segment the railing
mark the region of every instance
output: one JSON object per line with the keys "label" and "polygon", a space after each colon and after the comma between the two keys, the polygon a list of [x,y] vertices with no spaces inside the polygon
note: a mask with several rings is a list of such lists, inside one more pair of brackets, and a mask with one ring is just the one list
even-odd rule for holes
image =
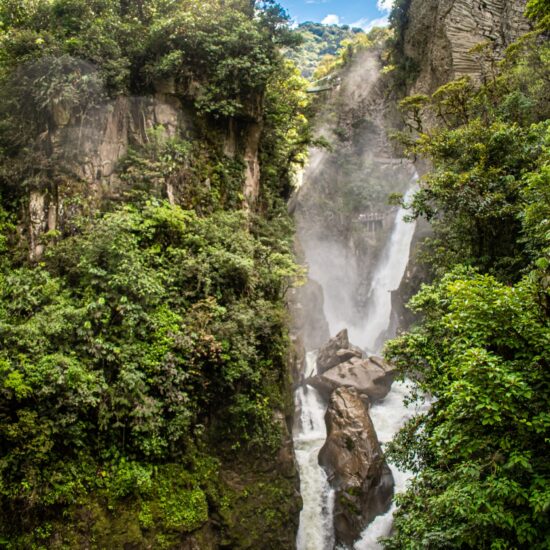
{"label": "railing", "polygon": [[340,84],[340,78],[333,75],[329,75],[311,83],[313,85],[305,91],[308,93],[319,93],[332,90]]}

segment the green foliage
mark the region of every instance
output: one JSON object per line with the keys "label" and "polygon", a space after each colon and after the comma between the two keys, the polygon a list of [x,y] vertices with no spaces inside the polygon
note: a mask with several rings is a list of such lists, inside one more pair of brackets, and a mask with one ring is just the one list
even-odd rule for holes
{"label": "green foliage", "polygon": [[358,33],[353,36],[342,41],[338,50],[335,55],[328,55],[322,58],[313,75],[315,79],[322,79],[352,65],[352,61],[359,58],[362,53],[369,52],[380,55],[385,49],[386,44],[391,35],[389,30],[375,27],[368,33]]}
{"label": "green foliage", "polygon": [[351,28],[345,25],[324,25],[320,23],[306,22],[299,25],[295,32],[301,37],[302,42],[298,48],[287,52],[287,57],[295,63],[301,71],[304,78],[311,78],[316,70],[319,63],[322,59],[328,56],[335,56],[340,50],[344,41],[351,40],[356,36],[364,33],[360,28]]}
{"label": "green foliage", "polygon": [[[280,44],[281,33],[276,30],[285,20],[283,14],[276,18],[254,20],[246,13],[220,6],[217,2],[208,2],[189,0],[185,10],[171,10],[154,20],[144,54],[149,60],[145,66],[147,78],[154,80],[160,78],[174,78],[180,86],[187,88],[200,111],[229,116],[249,112],[251,107],[245,103],[265,86],[276,65],[277,57],[276,45]],[[190,33],[194,39],[189,40]]]}
{"label": "green foliage", "polygon": [[[502,62],[496,62],[484,44],[476,52],[487,56],[481,84],[463,78],[443,86],[431,98],[416,95],[400,103],[415,134],[407,138],[411,152],[429,158],[432,165],[412,203],[414,216],[425,216],[432,224],[435,233],[425,253],[434,269],[435,283],[423,287],[408,305],[423,318],[416,328],[387,344],[386,357],[413,381],[412,399],[433,398],[429,412],[413,417],[391,444],[390,454],[398,464],[416,473],[410,488],[399,497],[394,534],[383,542],[387,549],[541,549],[549,547],[550,470],[548,461],[550,426],[548,407],[550,400],[550,314],[549,274],[550,232],[548,227],[550,182],[548,171],[549,140],[548,63],[549,48],[539,33],[530,33],[511,46]],[[426,129],[426,112],[442,124]]]}
{"label": "green foliage", "polygon": [[[90,3],[79,0],[58,0],[57,1],[9,2],[1,8],[10,14],[3,19],[0,37],[2,52],[0,59],[0,74],[23,73],[27,79],[28,92],[33,94],[38,83],[47,88],[48,97],[58,101],[57,88],[61,83],[68,88],[89,88],[86,74],[96,69],[95,80],[110,94],[149,91],[156,80],[170,78],[175,81],[181,94],[192,99],[199,110],[219,116],[226,116],[249,111],[251,96],[261,90],[277,68],[279,61],[278,47],[294,44],[295,39],[286,26],[287,16],[275,2],[258,2],[256,15],[250,8],[250,2],[235,2],[228,4],[215,0],[204,1],[188,0],[176,3],[155,0],[133,3],[115,0],[96,0]],[[71,59],[70,63],[88,66],[82,73],[62,71],[55,66],[64,59]],[[23,92],[26,86],[16,78],[15,88]],[[63,82],[55,82],[59,77],[67,75]]]}
{"label": "green foliage", "polygon": [[501,285],[493,277],[464,270],[457,270],[447,275],[436,285],[424,288],[412,301],[412,308],[424,312],[425,320],[421,327],[389,344],[386,355],[405,372],[415,372],[419,389],[432,395],[436,400],[427,414],[414,420],[393,445],[393,456],[402,465],[414,469],[418,474],[412,487],[400,500],[401,507],[396,518],[397,534],[387,543],[386,548],[546,548],[549,541],[550,471],[547,460],[550,419],[547,412],[549,390],[550,330],[547,313],[541,303],[536,279],[528,276],[514,286]]}
{"label": "green foliage", "polygon": [[[283,202],[293,186],[293,167],[302,163],[312,135],[305,115],[309,103],[304,91],[306,83],[279,52],[297,41],[276,1],[223,0],[168,2],[164,0],[6,0],[0,3],[0,183],[3,189],[0,226],[0,541],[10,548],[59,547],[173,547],[190,537],[201,547],[204,525],[215,517],[217,528],[237,544],[239,522],[227,515],[219,522],[229,491],[219,469],[244,457],[270,462],[281,443],[280,413],[288,410],[286,290],[301,273],[291,258],[292,227]],[[58,138],[65,126],[82,129],[99,113],[121,103],[117,96],[146,96],[169,87],[173,104],[181,106],[193,124],[175,133],[160,125],[141,134],[140,128],[129,130],[131,148],[104,189],[94,197],[88,181],[77,181],[71,163],[83,163],[82,155]],[[41,237],[46,250],[39,263],[28,263],[24,213],[28,210],[29,191],[39,189],[60,207],[56,229]],[[263,181],[256,213],[243,211],[244,136],[251,123],[263,128],[259,140]],[[283,497],[254,502],[245,494],[241,504],[267,518],[275,536],[293,519],[285,509],[294,498],[293,481],[287,481]],[[234,135],[234,156],[223,153],[229,125]],[[265,477],[265,494],[279,487],[274,475]],[[243,540],[262,541],[260,532]],[[244,477],[243,486],[257,481]],[[128,117],[136,100],[129,100]]]}
{"label": "green foliage", "polygon": [[[4,533],[23,525],[31,525],[49,506],[74,504],[94,489],[105,487],[113,499],[151,488],[151,463],[178,459],[214,418],[221,418],[209,435],[265,452],[277,447],[279,441],[272,423],[271,400],[276,400],[285,358],[283,298],[288,279],[294,273],[288,237],[250,234],[244,214],[219,211],[206,219],[162,202],[149,201],[137,207],[126,205],[82,227],[82,233],[51,247],[42,266],[7,271],[3,277],[0,312],[2,397],[2,500]],[[194,489],[181,490],[162,508],[167,528],[194,529],[205,517],[204,497]],[[198,511],[189,516],[174,512],[184,500]],[[107,465],[119,455],[115,470]],[[23,502],[26,514],[18,514]]]}
{"label": "green foliage", "polygon": [[288,199],[294,187],[293,174],[297,167],[303,167],[307,158],[306,146],[312,141],[312,130],[308,120],[310,105],[310,97],[306,94],[307,82],[292,63],[287,61],[275,77],[270,80],[266,92],[265,102],[266,114],[264,130],[264,139],[261,144],[260,156],[262,168],[261,174],[263,186],[275,196]]}
{"label": "green foliage", "polygon": [[[436,259],[435,265],[443,270],[457,262],[468,263],[507,279],[518,280],[529,254],[527,241],[522,238],[524,209],[522,198],[527,181],[526,174],[539,169],[547,159],[549,105],[547,100],[548,64],[549,47],[540,42],[537,34],[530,34],[512,46],[494,74],[483,85],[475,87],[469,79],[463,78],[447,84],[435,92],[430,100],[424,96],[413,96],[400,103],[411,128],[425,131],[408,143],[411,153],[429,158],[434,168],[426,177],[421,190],[415,197],[412,204],[414,216],[424,216],[432,221],[435,231],[431,253]],[[442,127],[422,128],[421,121],[429,111],[443,123]]]}
{"label": "green foliage", "polygon": [[238,159],[228,159],[207,143],[197,140],[189,141],[179,137],[167,138],[164,126],[158,126],[148,132],[147,144],[132,148],[120,165],[120,176],[127,198],[136,198],[154,195],[160,198],[176,198],[181,206],[204,214],[219,208],[233,209],[241,206],[243,201],[242,186],[243,162]]}
{"label": "green foliage", "polygon": [[405,122],[413,131],[422,132],[424,113],[426,106],[429,102],[430,98],[423,94],[418,94],[406,97],[399,102],[399,109],[404,115]]}
{"label": "green foliage", "polygon": [[528,0],[526,8],[526,15],[531,18],[535,20],[541,28],[545,29],[546,31],[550,30],[550,2],[547,0]]}

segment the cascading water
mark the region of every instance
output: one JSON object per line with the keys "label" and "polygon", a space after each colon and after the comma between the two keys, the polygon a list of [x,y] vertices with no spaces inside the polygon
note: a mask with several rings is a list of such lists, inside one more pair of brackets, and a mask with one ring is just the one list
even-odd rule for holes
{"label": "cascading water", "polygon": [[[297,406],[297,410],[301,411],[298,429],[294,439],[295,452],[300,476],[300,485],[303,501],[297,543],[298,550],[331,550],[334,545],[334,530],[332,520],[334,493],[329,484],[326,473],[318,464],[318,454],[325,441],[327,433],[324,418],[326,407],[317,391],[312,386],[304,385],[296,390],[295,401]],[[311,376],[317,374],[316,357],[316,352],[309,352],[306,357],[306,375]]]}
{"label": "cascading water", "polygon": [[[372,278],[366,310],[366,317],[363,323],[349,325],[350,340],[371,353],[378,353],[382,347],[384,338],[392,335],[387,332],[390,326],[392,310],[392,303],[391,292],[399,288],[409,259],[411,242],[415,231],[415,223],[406,222],[404,218],[408,214],[404,208],[400,208],[397,213],[390,239],[375,270]],[[409,202],[417,189],[416,181],[419,177],[415,174],[412,185],[405,195],[405,202]]]}
{"label": "cascading water", "polygon": [[[384,337],[393,335],[388,334],[392,310],[391,291],[399,287],[407,265],[410,253],[410,247],[415,228],[414,224],[405,222],[406,210],[401,207],[398,212],[388,248],[373,275],[369,303],[367,321],[360,331],[366,339],[366,348],[378,352],[382,346]],[[382,402],[371,406],[370,415],[376,430],[379,441],[383,444],[389,442],[403,425],[416,411],[407,408],[404,402],[407,391],[407,383],[394,382],[390,392]],[[392,527],[395,504],[391,508],[386,514],[379,516],[368,526],[355,546],[355,550],[376,550],[382,547],[377,541],[380,537],[389,535]],[[395,483],[395,493],[404,492],[410,472],[401,471],[390,464]],[[415,182],[405,195],[405,202],[409,202],[418,187]],[[419,178],[415,173],[414,182]]]}
{"label": "cascading water", "polygon": [[[391,292],[399,287],[408,262],[415,225],[404,220],[406,212],[402,207],[397,213],[391,234],[372,277],[367,310],[364,321],[359,323],[349,307],[330,307],[330,304],[342,303],[342,284],[330,285],[330,275],[318,269],[318,278],[330,309],[327,316],[332,334],[335,328],[349,327],[351,341],[371,353],[378,352],[389,332],[392,311]],[[324,418],[326,407],[317,391],[310,386],[304,385],[296,390],[295,399],[301,422],[295,434],[295,447],[300,474],[302,498],[304,502],[297,541],[298,550],[329,550],[334,548],[334,539],[332,511],[334,496],[324,471],[318,464],[318,454],[326,438]],[[412,413],[404,405],[406,383],[394,383],[391,391],[385,399],[371,408],[371,416],[380,441],[384,443],[389,441]],[[378,517],[368,526],[355,546],[355,550],[373,550],[380,547],[377,542],[378,537],[388,535],[391,528],[394,506],[385,514]],[[409,475],[392,467],[397,492],[402,491]],[[316,374],[316,353],[310,352],[307,356],[306,377]],[[315,273],[311,273],[311,264],[316,265],[315,250],[305,250],[310,266],[310,276],[315,277]],[[416,175],[405,197],[407,203],[417,188]]]}
{"label": "cascading water", "polygon": [[[391,441],[394,436],[407,420],[416,414],[422,412],[429,406],[428,402],[414,409],[405,407],[405,398],[408,392],[408,383],[394,382],[391,391],[382,402],[371,406],[370,415],[376,430],[379,441],[383,444]],[[390,534],[393,522],[393,514],[396,508],[394,502],[387,513],[377,517],[363,532],[360,539],[354,546],[354,550],[378,550],[383,547],[377,542],[379,538]],[[394,489],[396,493],[402,492],[406,489],[406,485],[411,476],[411,472],[398,470],[394,465],[389,464],[393,474],[395,485]]]}

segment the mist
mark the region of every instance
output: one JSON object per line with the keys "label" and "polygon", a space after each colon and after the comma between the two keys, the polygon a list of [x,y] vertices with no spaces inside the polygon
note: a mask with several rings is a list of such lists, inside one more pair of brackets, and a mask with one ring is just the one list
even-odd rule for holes
{"label": "mist", "polygon": [[[387,259],[396,218],[404,214],[388,204],[389,194],[406,192],[412,183],[416,171],[411,163],[398,157],[388,136],[388,129],[394,121],[387,98],[386,80],[380,72],[380,64],[374,52],[364,52],[355,59],[351,66],[339,74],[339,86],[331,92],[318,118],[317,135],[324,137],[330,144],[330,148],[311,150],[310,162],[297,197],[295,211],[299,240],[310,279],[320,284],[323,290],[324,312],[331,336],[343,328],[348,328],[353,342],[372,351],[379,351],[376,341],[365,333],[369,307],[374,305],[372,281],[376,268],[385,255]],[[406,235],[404,265],[399,267],[398,281],[389,281],[398,286],[408,258],[408,249],[415,225],[403,226]],[[389,265],[379,276],[387,278],[393,266]],[[319,310],[304,304],[305,308],[317,314]]]}

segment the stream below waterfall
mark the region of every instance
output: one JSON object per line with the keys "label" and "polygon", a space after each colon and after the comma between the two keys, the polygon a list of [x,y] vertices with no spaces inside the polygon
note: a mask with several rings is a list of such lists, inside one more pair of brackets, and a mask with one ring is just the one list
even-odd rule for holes
{"label": "stream below waterfall", "polygon": [[[408,263],[415,224],[406,222],[404,218],[407,212],[402,207],[397,213],[390,233],[371,277],[369,294],[364,316],[358,320],[346,307],[339,307],[342,303],[342,279],[336,285],[331,278],[333,270],[323,268],[322,262],[317,261],[315,247],[304,246],[310,277],[321,285],[325,301],[325,313],[332,336],[342,328],[348,328],[351,342],[360,347],[369,355],[379,353],[386,338],[393,336],[391,329],[392,303],[391,292],[399,287]],[[303,383],[295,392],[296,409],[299,413],[294,435],[294,442],[300,477],[300,484],[303,503],[297,540],[297,550],[333,550],[335,546],[333,520],[334,492],[330,486],[325,472],[318,462],[318,454],[326,439],[325,415],[327,404],[313,387]],[[370,408],[370,415],[381,443],[388,443],[397,431],[415,411],[405,408],[404,401],[407,390],[407,383],[394,382],[388,395]],[[380,548],[377,538],[390,534],[395,504],[391,509],[370,523],[354,546],[355,550],[374,550]],[[317,374],[316,353],[309,351],[306,357],[304,379]],[[403,491],[409,475],[390,465],[395,481],[395,493]],[[417,189],[416,174],[411,181],[405,198],[407,203]]]}

